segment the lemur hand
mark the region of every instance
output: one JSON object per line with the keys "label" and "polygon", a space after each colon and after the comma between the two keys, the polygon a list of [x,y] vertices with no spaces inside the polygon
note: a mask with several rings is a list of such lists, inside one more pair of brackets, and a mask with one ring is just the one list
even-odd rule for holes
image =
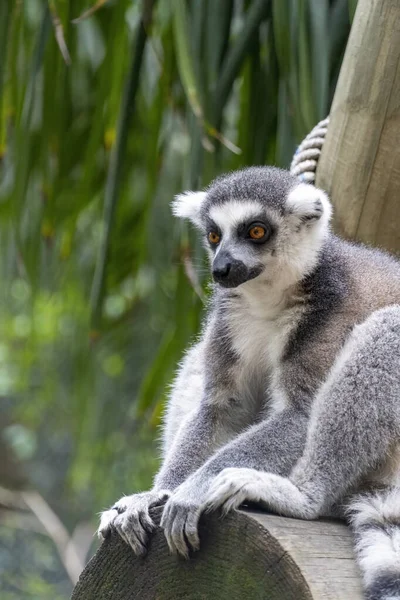
{"label": "lemur hand", "polygon": [[123,497],[108,510],[102,513],[100,523],[98,530],[98,536],[102,538],[107,538],[111,533],[112,529],[115,529],[126,543],[130,545],[136,555],[141,556],[146,554],[149,535],[155,529],[155,525],[150,516],[149,509],[155,506],[162,504],[169,496],[171,492],[164,490],[153,490],[146,492]]}
{"label": "lemur hand", "polygon": [[165,505],[160,525],[163,529],[169,548],[172,553],[177,553],[185,558],[189,558],[189,550],[199,550],[200,542],[198,532],[198,524],[200,516],[204,509],[204,502],[208,486],[203,482],[196,481],[194,478],[189,478],[176,489]]}

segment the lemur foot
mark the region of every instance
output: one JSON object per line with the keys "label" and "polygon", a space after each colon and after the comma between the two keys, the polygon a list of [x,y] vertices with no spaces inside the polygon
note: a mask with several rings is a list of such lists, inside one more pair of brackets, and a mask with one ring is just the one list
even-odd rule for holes
{"label": "lemur foot", "polygon": [[207,495],[206,502],[206,511],[211,512],[221,507],[223,515],[238,507],[246,501],[259,503],[279,514],[286,516],[296,517],[304,519],[312,519],[317,517],[317,512],[313,502],[288,479],[277,475],[248,468],[226,468],[215,478]]}
{"label": "lemur foot", "polygon": [[149,509],[155,506],[162,504],[169,496],[170,492],[164,490],[150,491],[123,497],[108,510],[101,513],[100,525],[97,531],[99,538],[108,538],[114,528],[126,543],[130,546],[136,555],[141,556],[146,555],[149,536],[156,527],[149,514]]}
{"label": "lemur foot", "polygon": [[263,484],[262,473],[249,468],[226,468],[216,476],[210,488],[206,501],[206,508],[207,512],[211,512],[219,508],[221,508],[223,514],[225,515],[232,510],[239,507],[245,500],[256,502],[261,500],[261,495]]}

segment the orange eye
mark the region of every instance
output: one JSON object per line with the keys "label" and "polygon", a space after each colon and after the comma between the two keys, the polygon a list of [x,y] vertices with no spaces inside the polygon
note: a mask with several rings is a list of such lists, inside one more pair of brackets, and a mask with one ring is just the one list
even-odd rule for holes
{"label": "orange eye", "polygon": [[261,239],[265,236],[266,232],[265,228],[259,225],[257,225],[252,227],[249,231],[249,235],[252,239],[256,240],[260,240]]}
{"label": "orange eye", "polygon": [[211,244],[218,244],[220,241],[220,235],[219,235],[215,232],[211,231],[208,235],[208,239]]}

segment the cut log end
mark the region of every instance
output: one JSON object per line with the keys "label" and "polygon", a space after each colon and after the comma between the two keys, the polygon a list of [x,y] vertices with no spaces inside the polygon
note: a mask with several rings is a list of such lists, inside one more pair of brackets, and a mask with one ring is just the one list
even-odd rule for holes
{"label": "cut log end", "polygon": [[[344,524],[332,521],[309,522],[283,518],[255,511],[238,511],[221,520],[218,515],[209,515],[202,519],[200,526],[201,548],[188,561],[170,554],[162,530],[158,529],[152,539],[146,558],[136,558],[129,547],[115,534],[105,541],[83,572],[72,596],[72,600],[176,600],[180,598],[208,600],[253,600],[308,600],[312,599],[359,600],[363,599],[359,575],[353,558],[350,532]],[[158,521],[160,509],[156,509],[155,517]]]}

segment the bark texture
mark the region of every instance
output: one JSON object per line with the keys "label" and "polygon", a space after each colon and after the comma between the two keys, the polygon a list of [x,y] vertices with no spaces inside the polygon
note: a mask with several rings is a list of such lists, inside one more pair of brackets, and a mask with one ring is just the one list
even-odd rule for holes
{"label": "bark texture", "polygon": [[335,208],[334,225],[337,231],[346,237],[386,248],[391,251],[400,252],[400,154],[398,147],[400,136],[400,2],[396,0],[359,0],[338,82],[330,115],[330,122],[326,139],[318,165],[316,184],[327,191],[332,199]]}
{"label": "bark texture", "polygon": [[[254,511],[236,511],[223,520],[216,515],[208,515],[200,522],[201,548],[188,562],[169,553],[162,531],[157,529],[146,558],[136,558],[129,547],[116,535],[105,541],[84,571],[73,593],[72,600],[176,600],[180,599],[201,600],[363,600],[360,579],[353,558],[350,532],[343,523],[332,521],[309,522],[285,518]],[[159,508],[155,518],[159,518]]]}

